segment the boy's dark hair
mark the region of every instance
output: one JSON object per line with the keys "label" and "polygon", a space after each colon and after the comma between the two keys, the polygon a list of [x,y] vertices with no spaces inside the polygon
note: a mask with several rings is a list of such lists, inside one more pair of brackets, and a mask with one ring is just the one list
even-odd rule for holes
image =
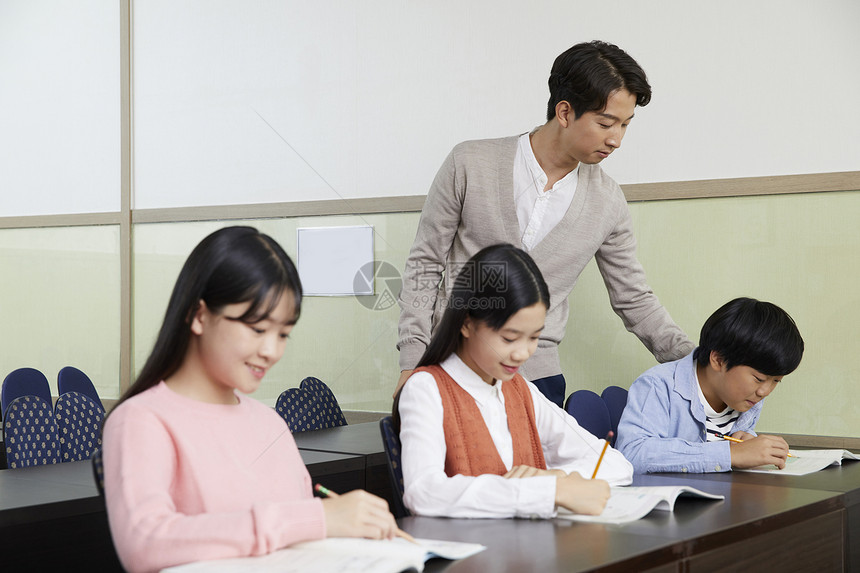
{"label": "boy's dark hair", "polygon": [[794,321],[784,310],[774,304],[749,298],[737,298],[722,306],[709,317],[702,327],[699,344],[693,356],[700,366],[707,366],[712,351],[717,353],[724,361],[727,369],[741,365],[747,366],[769,376],[784,376],[794,371],[800,363],[804,349],[804,342]]}
{"label": "boy's dark hair", "polygon": [[644,71],[635,60],[620,48],[612,44],[600,41],[594,41],[575,45],[558,56],[554,62],[548,82],[550,93],[547,112],[547,122],[555,117],[555,106],[562,101],[567,101],[573,108],[576,120],[586,112],[603,110],[610,95],[617,90],[624,88],[636,97],[636,105],[645,107],[651,100],[651,89]]}

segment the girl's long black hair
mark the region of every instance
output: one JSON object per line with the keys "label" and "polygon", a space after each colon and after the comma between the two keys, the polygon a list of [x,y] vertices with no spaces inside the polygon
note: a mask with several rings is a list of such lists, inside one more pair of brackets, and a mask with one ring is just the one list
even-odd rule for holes
{"label": "girl's long black hair", "polygon": [[[549,290],[537,265],[528,253],[510,244],[503,243],[484,248],[469,259],[457,275],[448,298],[436,302],[447,305],[441,320],[434,330],[430,342],[417,367],[439,364],[456,351],[461,342],[461,328],[467,317],[485,324],[494,330],[498,330],[519,310],[541,302],[548,309],[550,305]],[[398,409],[400,392],[394,399],[392,415],[395,429],[399,431],[400,422]]]}
{"label": "girl's long black hair", "polygon": [[299,319],[302,297],[302,288],[298,273],[290,258],[275,240],[252,227],[232,226],[215,231],[202,240],[192,251],[181,270],[170,298],[162,325],[152,351],[137,379],[122,396],[116,405],[156,385],[176,372],[185,358],[191,336],[191,320],[202,300],[212,312],[217,312],[226,305],[251,302],[249,308],[238,320],[251,324],[264,319],[275,307],[286,292],[292,295],[295,308],[293,322]]}

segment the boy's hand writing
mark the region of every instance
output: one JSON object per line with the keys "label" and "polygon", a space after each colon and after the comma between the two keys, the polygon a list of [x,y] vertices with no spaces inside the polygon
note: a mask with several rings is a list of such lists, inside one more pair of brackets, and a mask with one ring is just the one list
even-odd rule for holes
{"label": "boy's hand writing", "polygon": [[741,443],[732,442],[730,446],[732,467],[742,469],[771,464],[775,465],[780,469],[784,469],[789,447],[783,438],[776,436],[760,435],[753,438],[746,439]]}
{"label": "boy's hand writing", "polygon": [[575,471],[566,476],[558,478],[556,482],[556,505],[566,508],[573,512],[588,515],[599,515],[603,510],[610,496],[610,486],[605,480],[584,478]]}

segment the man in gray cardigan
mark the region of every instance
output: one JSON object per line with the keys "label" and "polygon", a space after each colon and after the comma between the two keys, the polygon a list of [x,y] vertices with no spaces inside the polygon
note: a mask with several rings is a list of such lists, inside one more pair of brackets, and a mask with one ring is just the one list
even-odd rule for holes
{"label": "man in gray cardigan", "polygon": [[460,267],[478,250],[497,243],[510,243],[531,253],[550,289],[551,304],[536,352],[523,366],[522,374],[538,386],[549,399],[561,406],[566,392],[558,352],[569,314],[568,296],[587,263],[595,257],[615,312],[661,363],[680,358],[692,351],[693,344],[671,318],[647,284],[644,271],[635,254],[636,245],[626,200],[618,184],[603,172],[598,164],[619,147],[637,106],[646,106],[652,94],[643,69],[627,54],[615,45],[597,41],[575,45],[555,59],[549,80],[550,96],[546,123],[530,133],[500,139],[463,142],[455,147],[443,163],[428,193],[405,269],[400,299],[399,341],[401,376],[395,394],[414,369],[429,342],[431,331],[445,309],[445,298]]}

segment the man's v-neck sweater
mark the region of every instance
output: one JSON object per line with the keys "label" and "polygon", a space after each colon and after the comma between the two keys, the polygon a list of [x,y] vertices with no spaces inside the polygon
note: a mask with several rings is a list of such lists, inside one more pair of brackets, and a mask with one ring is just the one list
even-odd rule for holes
{"label": "man's v-neck sweater", "polygon": [[[589,260],[595,259],[609,294],[611,305],[629,331],[635,334],[660,362],[678,359],[691,351],[694,345],[674,322],[647,284],[644,271],[636,256],[636,245],[630,213],[622,189],[597,165],[580,164],[578,187],[571,204],[561,221],[529,253],[538,265],[550,290],[551,304],[537,351],[521,370],[527,379],[533,380],[562,373],[557,348],[564,335],[569,314],[568,297]],[[523,249],[513,190],[513,168],[518,136],[504,138],[463,142],[455,147],[442,165],[428,193],[418,226],[418,231],[407,261],[400,301],[399,345],[401,369],[414,369],[429,342],[432,328],[440,319],[445,307],[444,301],[436,300],[443,270],[450,274],[441,285],[446,297],[459,270],[480,249],[498,243],[509,243]]]}

